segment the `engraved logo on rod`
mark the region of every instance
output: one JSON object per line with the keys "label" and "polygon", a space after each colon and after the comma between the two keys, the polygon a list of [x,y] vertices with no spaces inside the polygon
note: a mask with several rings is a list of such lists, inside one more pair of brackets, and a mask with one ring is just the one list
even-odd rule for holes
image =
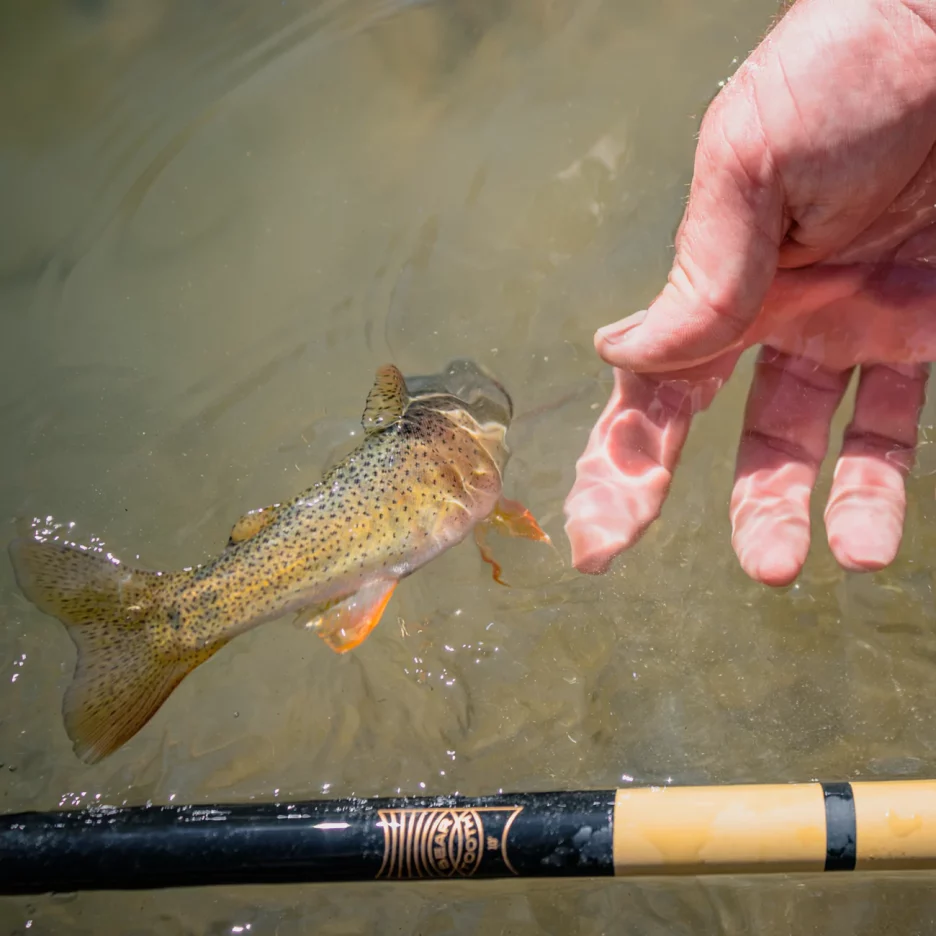
{"label": "engraved logo on rod", "polygon": [[380,810],[378,824],[384,833],[384,859],[376,878],[397,879],[472,877],[482,865],[494,863],[505,868],[510,874],[517,875],[507,855],[507,838],[510,827],[522,810],[522,806],[505,807],[397,809]]}

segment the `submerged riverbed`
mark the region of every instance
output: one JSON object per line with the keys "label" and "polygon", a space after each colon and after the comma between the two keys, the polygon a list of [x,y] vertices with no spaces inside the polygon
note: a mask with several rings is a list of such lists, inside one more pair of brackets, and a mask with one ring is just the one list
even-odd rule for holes
{"label": "submerged riverbed", "polygon": [[[743,576],[729,544],[728,500],[749,364],[696,422],[662,519],[604,578],[581,577],[570,568],[561,512],[577,459],[611,382],[592,349],[593,329],[643,306],[663,284],[691,170],[694,138],[704,107],[776,14],[776,0],[618,3],[563,0],[392,2],[185,3],[180,0],[19,0],[0,14],[0,190],[5,222],[0,230],[2,518],[53,516],[127,561],[162,570],[200,563],[220,549],[239,515],[297,493],[360,437],[360,415],[376,367],[391,360],[407,373],[435,371],[452,357],[471,356],[498,373],[517,405],[506,494],[524,500],[557,544],[558,554],[518,540],[496,543],[511,589],[500,588],[468,542],[400,585],[380,626],[358,651],[340,658],[284,619],[239,638],[185,681],[144,731],[110,759],[88,768],[74,758],[59,713],[75,654],[65,630],[18,594],[8,562],[0,566],[0,802],[6,811],[75,805],[604,787],[637,784],[923,777],[936,775],[934,550],[933,407],[928,403],[902,550],[894,567],[873,576],[846,575],[832,561],[820,523],[828,470],[814,500],[814,544],[805,572],[792,588],[770,591]],[[929,878],[900,875],[632,882],[468,883],[223,889],[152,894],[100,894],[0,901],[0,924],[6,933],[491,934],[926,933],[936,912]]]}

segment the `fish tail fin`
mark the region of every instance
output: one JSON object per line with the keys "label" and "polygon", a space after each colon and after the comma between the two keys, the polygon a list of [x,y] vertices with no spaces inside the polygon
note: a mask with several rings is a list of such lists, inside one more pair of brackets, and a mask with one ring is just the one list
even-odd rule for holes
{"label": "fish tail fin", "polygon": [[218,647],[197,651],[183,647],[174,635],[171,601],[172,589],[186,573],[166,574],[130,569],[104,556],[57,541],[19,538],[8,548],[20,590],[38,609],[61,620],[78,649],[74,677],[65,694],[63,704],[64,724],[77,756],[88,764],[101,760],[134,736],[152,717],[188,672],[209,657]]}

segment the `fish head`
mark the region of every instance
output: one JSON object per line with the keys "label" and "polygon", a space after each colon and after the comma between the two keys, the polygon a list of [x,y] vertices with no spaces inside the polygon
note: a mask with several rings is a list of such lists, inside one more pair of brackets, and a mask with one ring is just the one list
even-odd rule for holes
{"label": "fish head", "polygon": [[411,403],[434,397],[446,396],[455,398],[462,408],[480,423],[496,421],[508,429],[513,416],[513,402],[505,388],[487,369],[468,359],[457,359],[450,362],[445,369],[438,373],[430,375],[406,377],[406,383]]}
{"label": "fish head", "polygon": [[452,360],[440,373],[406,378],[408,397],[407,410],[425,408],[432,409],[443,414],[460,429],[468,433],[480,444],[503,473],[509,455],[505,436],[513,417],[513,402],[505,388],[488,370],[468,359]]}

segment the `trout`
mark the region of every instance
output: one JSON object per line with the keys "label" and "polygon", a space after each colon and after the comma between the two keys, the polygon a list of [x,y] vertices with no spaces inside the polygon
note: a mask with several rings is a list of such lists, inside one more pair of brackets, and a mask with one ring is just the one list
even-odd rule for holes
{"label": "trout", "polygon": [[471,361],[458,360],[440,374],[406,379],[392,364],[379,369],[365,405],[363,441],[318,482],[289,501],[249,512],[234,524],[226,548],[209,563],[182,571],[162,572],[128,567],[117,559],[61,540],[57,535],[20,537],[10,544],[10,553],[20,591],[41,611],[61,620],[77,647],[76,671],[63,699],[63,720],[77,757],[88,763],[100,761],[131,739],[153,717],[182,679],[241,633],[293,611],[298,624],[316,632],[332,650],[342,654],[361,644],[377,625],[399,581],[474,532],[483,559],[492,566],[494,579],[504,585],[500,569],[486,545],[487,528],[548,543],[549,539],[523,505],[502,497],[503,475],[509,456],[506,434],[513,416],[513,403],[502,385]]}

